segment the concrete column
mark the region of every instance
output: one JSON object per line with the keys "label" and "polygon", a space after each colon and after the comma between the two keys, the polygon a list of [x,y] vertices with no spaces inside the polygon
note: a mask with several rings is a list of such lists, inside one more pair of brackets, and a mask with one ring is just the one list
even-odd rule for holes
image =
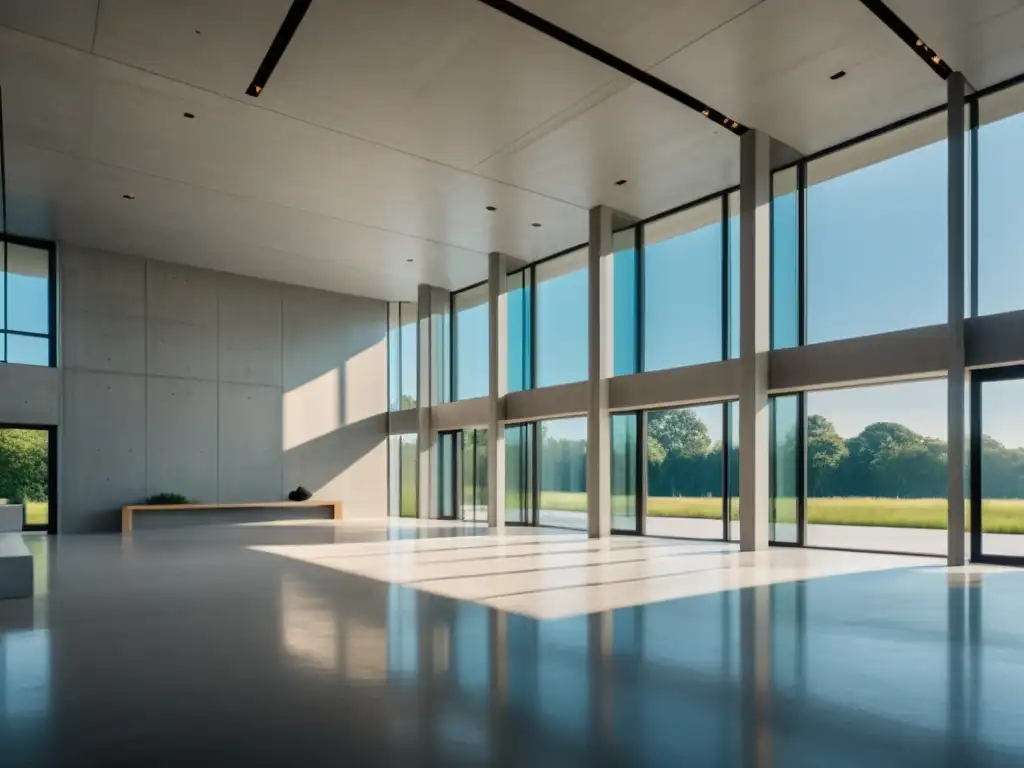
{"label": "concrete column", "polygon": [[507,280],[508,261],[506,255],[494,252],[489,255],[488,287],[489,291],[488,311],[489,315],[489,380],[488,429],[488,528],[505,528],[506,456],[504,426],[506,397],[507,393],[508,333]]}
{"label": "concrete column", "polygon": [[437,435],[431,421],[431,407],[444,401],[449,373],[444,369],[449,359],[445,353],[449,344],[447,317],[450,313],[450,294],[447,290],[422,283],[418,288],[417,380],[418,454],[418,476],[417,517],[433,519],[439,517],[439,489],[437,485],[439,452]]}
{"label": "concrete column", "polygon": [[608,401],[608,380],[613,374],[613,269],[614,251],[612,242],[614,212],[605,205],[590,209],[589,228],[588,289],[588,346],[589,352],[586,472],[587,508],[587,529],[589,538],[608,537],[611,531],[610,420]]}
{"label": "concrete column", "polygon": [[770,345],[770,223],[771,138],[758,130],[750,130],[741,137],[740,234],[740,368],[741,374],[739,412],[740,464],[740,544],[743,551],[761,550],[768,547],[769,495],[769,455],[768,356]]}
{"label": "concrete column", "polygon": [[947,393],[948,495],[948,564],[953,567],[966,563],[965,529],[966,395],[968,384],[965,350],[965,264],[967,213],[966,185],[967,177],[965,100],[970,88],[961,72],[954,72],[947,81],[948,183],[948,379]]}
{"label": "concrete column", "polygon": [[417,468],[417,518],[424,519],[432,517],[432,509],[436,508],[435,493],[432,480],[436,475],[435,471],[436,454],[430,421],[432,394],[432,379],[431,362],[432,356],[431,311],[432,287],[421,283],[418,287],[417,322],[417,417],[418,421],[417,442],[418,463]]}

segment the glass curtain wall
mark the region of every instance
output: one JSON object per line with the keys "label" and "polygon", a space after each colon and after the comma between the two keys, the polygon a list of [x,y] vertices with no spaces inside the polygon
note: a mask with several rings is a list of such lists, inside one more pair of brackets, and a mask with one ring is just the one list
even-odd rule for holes
{"label": "glass curtain wall", "polygon": [[1024,366],[977,371],[972,378],[972,419],[971,424],[972,450],[972,513],[970,525],[974,539],[971,543],[972,559],[991,558],[1024,558]]}
{"label": "glass curtain wall", "polygon": [[640,369],[639,328],[639,264],[640,258],[637,246],[637,231],[635,226],[613,233],[613,371],[615,376],[637,373]]}
{"label": "glass curtain wall", "polygon": [[533,269],[536,284],[535,307],[536,314],[534,344],[536,359],[536,387],[543,387],[582,381],[588,378],[588,254],[586,246],[563,255],[537,264]]}
{"label": "glass curtain wall", "polygon": [[2,270],[0,292],[0,362],[42,366],[56,365],[51,329],[53,314],[52,252],[49,246],[31,245],[26,241],[11,238],[0,246],[5,246],[0,266]]}
{"label": "glass curtain wall", "polygon": [[[452,294],[452,346],[454,354],[453,400],[461,400],[487,396],[489,392],[489,330],[488,285],[484,283],[459,292]],[[511,328],[513,320],[510,307],[509,323]],[[513,379],[514,375],[510,370],[508,378]]]}
{"label": "glass curtain wall", "polygon": [[587,419],[581,418],[556,419],[537,422],[536,428],[540,430],[538,447],[539,481],[540,497],[538,501],[537,524],[542,525],[585,530],[587,526],[586,509],[587,498],[586,483]]}

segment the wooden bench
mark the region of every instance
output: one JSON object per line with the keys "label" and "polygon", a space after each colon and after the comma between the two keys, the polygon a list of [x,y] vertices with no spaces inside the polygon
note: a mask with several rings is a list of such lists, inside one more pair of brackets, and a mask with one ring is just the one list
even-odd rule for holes
{"label": "wooden bench", "polygon": [[136,512],[159,511],[199,511],[222,510],[255,509],[279,509],[328,508],[332,510],[331,520],[340,520],[342,516],[342,505],[340,501],[311,500],[303,502],[265,502],[210,504],[147,505],[131,505],[122,507],[122,533],[129,533],[133,531],[133,517]]}

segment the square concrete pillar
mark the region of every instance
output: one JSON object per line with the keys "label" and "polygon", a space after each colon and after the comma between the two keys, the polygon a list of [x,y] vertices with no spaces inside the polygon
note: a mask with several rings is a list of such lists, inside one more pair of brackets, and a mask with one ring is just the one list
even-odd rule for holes
{"label": "square concrete pillar", "polygon": [[740,234],[740,399],[739,403],[740,481],[740,544],[743,551],[761,550],[768,547],[770,448],[769,431],[768,360],[770,345],[770,266],[771,138],[758,130],[750,130],[741,136]]}
{"label": "square concrete pillar", "polygon": [[438,460],[438,441],[431,422],[431,406],[443,401],[448,381],[447,373],[443,368],[447,363],[448,325],[445,321],[450,312],[450,294],[447,290],[424,284],[418,286],[417,381],[417,430],[418,462],[417,517],[423,519],[439,517]]}
{"label": "square concrete pillar", "polygon": [[972,90],[961,72],[954,72],[947,81],[948,185],[948,355],[947,412],[948,478],[948,564],[953,567],[966,563],[965,523],[966,509],[966,421],[965,410],[969,376],[966,366],[965,341],[965,311],[966,237],[970,216],[966,193],[968,168],[967,147],[972,138],[970,124],[966,117],[967,106],[966,99]]}
{"label": "square concrete pillar", "polygon": [[506,518],[505,510],[506,490],[505,410],[507,390],[508,336],[507,272],[509,260],[503,253],[489,253],[488,273],[489,355],[488,450],[488,528],[504,529]]}
{"label": "square concrete pillar", "polygon": [[608,405],[608,381],[613,373],[613,303],[614,252],[612,240],[614,211],[606,206],[599,206],[590,210],[588,253],[588,388],[586,475],[587,505],[587,531],[590,538],[608,537],[611,530],[610,432],[610,415]]}

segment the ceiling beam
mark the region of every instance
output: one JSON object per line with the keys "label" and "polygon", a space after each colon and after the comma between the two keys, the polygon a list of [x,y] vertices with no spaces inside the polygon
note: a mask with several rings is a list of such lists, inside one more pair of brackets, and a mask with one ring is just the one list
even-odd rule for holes
{"label": "ceiling beam", "polygon": [[713,122],[737,135],[742,135],[748,128],[698,99],[665,81],[529,11],[509,0],[478,0],[483,4],[560,42],[699,113]]}

